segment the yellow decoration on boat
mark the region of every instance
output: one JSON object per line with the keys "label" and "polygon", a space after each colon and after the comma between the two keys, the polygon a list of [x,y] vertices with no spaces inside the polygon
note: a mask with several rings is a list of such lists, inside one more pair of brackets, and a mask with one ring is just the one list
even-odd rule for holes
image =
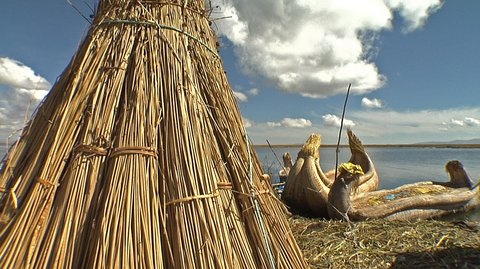
{"label": "yellow decoration on boat", "polygon": [[420,194],[424,194],[431,193],[436,191],[437,190],[426,187],[416,187],[412,190],[416,193]]}
{"label": "yellow decoration on boat", "polygon": [[379,205],[384,203],[384,201],[379,197],[373,197],[368,200],[368,204],[371,206],[374,206]]}
{"label": "yellow decoration on boat", "polygon": [[340,164],[338,168],[339,172],[345,171],[353,175],[359,174],[360,175],[364,175],[364,173],[362,168],[360,165],[356,165],[350,162],[348,162]]}

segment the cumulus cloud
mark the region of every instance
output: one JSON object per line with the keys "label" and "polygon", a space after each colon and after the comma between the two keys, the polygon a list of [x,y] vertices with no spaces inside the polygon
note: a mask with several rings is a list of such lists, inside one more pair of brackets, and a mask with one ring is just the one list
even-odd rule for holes
{"label": "cumulus cloud", "polygon": [[[325,114],[327,115],[322,116],[323,122],[325,126],[340,127],[341,125],[341,118],[335,115],[329,114]],[[355,124],[352,120],[346,119],[344,119],[343,125],[346,127],[350,127],[350,128],[355,126]]]}
{"label": "cumulus cloud", "polygon": [[[234,4],[227,1],[220,0],[218,1],[212,1],[212,6],[217,6],[221,8],[221,18],[216,23],[216,25],[220,25],[222,26],[217,28],[219,34],[226,36],[233,42],[240,45],[244,44],[248,34],[248,26],[246,22],[240,20],[237,9],[232,5]],[[229,19],[223,19],[227,17]]]}
{"label": "cumulus cloud", "polygon": [[383,101],[380,100],[375,98],[374,99],[370,99],[365,97],[363,99],[362,97],[361,103],[362,107],[369,108],[383,108],[384,104]]}
{"label": "cumulus cloud", "polygon": [[297,128],[305,128],[310,127],[312,126],[312,122],[310,120],[302,118],[290,118],[286,117],[288,118],[284,118],[279,122],[266,122],[267,127],[278,127]]}
{"label": "cumulus cloud", "polygon": [[459,120],[451,119],[449,123],[445,123],[445,125],[458,126],[464,126],[465,124],[463,120]]}
{"label": "cumulus cloud", "polygon": [[51,86],[49,82],[44,78],[38,75],[29,67],[18,61],[8,58],[0,58],[0,92],[2,97],[0,101],[0,141],[9,137],[16,137],[18,134],[17,130],[21,129],[29,115],[48,92]]}
{"label": "cumulus cloud", "polygon": [[480,124],[480,120],[478,119],[473,118],[469,117],[466,117],[464,120],[465,124],[468,126],[479,126]]}
{"label": "cumulus cloud", "polygon": [[244,92],[237,91],[233,91],[233,93],[237,101],[238,100],[240,102],[247,102],[248,100],[248,96],[254,96],[258,95],[259,91],[257,88],[253,88],[249,90]]}
{"label": "cumulus cloud", "polygon": [[248,128],[252,127],[254,123],[250,119],[244,118],[242,118],[244,127],[247,128]]}
{"label": "cumulus cloud", "polygon": [[16,89],[20,88],[28,90],[46,90],[50,88],[50,84],[47,80],[40,76],[35,74],[33,70],[30,67],[26,66],[20,62],[9,58],[0,58],[0,85],[6,85],[7,87]]}
{"label": "cumulus cloud", "polygon": [[329,0],[325,1],[305,0],[280,1],[276,0],[251,1],[240,0],[215,0],[211,2],[221,7],[224,12],[220,16],[232,16],[228,19],[217,20],[218,32],[232,41],[235,47],[235,51],[245,71],[261,75],[284,91],[293,92],[312,98],[322,98],[345,92],[345,86],[352,82],[352,92],[359,94],[371,92],[383,86],[386,80],[374,63],[369,60],[370,50],[376,48],[374,36],[383,30],[392,28],[392,10],[397,10],[400,15],[404,17],[410,30],[420,27],[432,12],[441,7],[439,0],[411,1],[407,0],[389,1],[371,0],[360,1],[346,0]]}
{"label": "cumulus cloud", "polygon": [[252,96],[255,96],[259,94],[259,89],[257,88],[251,88],[247,93]]}
{"label": "cumulus cloud", "polygon": [[296,118],[298,119],[290,118],[284,118],[281,122],[282,125],[286,127],[303,128],[312,126],[312,122],[309,120],[302,118]]}
{"label": "cumulus cloud", "polygon": [[453,127],[469,127],[480,126],[480,120],[475,118],[469,117],[465,117],[465,118],[460,120],[456,119],[450,119],[450,121],[444,122],[441,124],[443,125],[447,128],[446,129]]}
{"label": "cumulus cloud", "polygon": [[268,122],[265,124],[269,127],[280,127],[281,125],[281,123],[279,122]]}
{"label": "cumulus cloud", "polygon": [[[480,130],[480,108],[454,108],[442,110],[432,110],[400,111],[383,109],[379,110],[349,110],[347,118],[344,122],[344,127],[351,127],[364,144],[388,143],[415,143],[432,141],[432,136],[437,141],[446,141],[479,138]],[[317,116],[323,119],[322,124],[316,124],[300,129],[281,133],[277,128],[267,128],[282,126],[281,122],[255,123],[249,130],[249,135],[255,143],[264,143],[266,137],[277,143],[303,143],[310,133],[320,133],[325,143],[336,143],[341,118],[332,114]],[[345,134],[342,141],[346,141]]]}
{"label": "cumulus cloud", "polygon": [[434,13],[442,7],[444,0],[429,0],[425,1],[411,0],[386,0],[385,3],[392,9],[398,11],[400,15],[404,18],[406,24],[404,28],[404,32],[409,32],[413,31],[418,28],[422,27],[425,23],[430,14]]}
{"label": "cumulus cloud", "polygon": [[233,91],[233,93],[236,99],[240,102],[244,102],[248,101],[248,97],[244,93],[236,91]]}
{"label": "cumulus cloud", "polygon": [[47,90],[50,88],[50,84],[47,80],[40,76],[35,74],[35,72],[29,67],[25,65],[18,61],[8,58],[0,57],[0,85],[4,85],[9,88],[18,89],[32,90],[36,91],[43,90]]}
{"label": "cumulus cloud", "polygon": [[370,110],[354,111],[350,112],[351,117],[356,123],[355,129],[359,131],[365,138],[378,142],[388,141],[388,143],[410,143],[431,141],[433,136],[438,141],[448,141],[460,139],[465,139],[478,138],[478,133],[480,133],[480,121],[479,123],[480,112],[480,108],[451,108],[453,109],[439,110],[401,111],[387,110]]}

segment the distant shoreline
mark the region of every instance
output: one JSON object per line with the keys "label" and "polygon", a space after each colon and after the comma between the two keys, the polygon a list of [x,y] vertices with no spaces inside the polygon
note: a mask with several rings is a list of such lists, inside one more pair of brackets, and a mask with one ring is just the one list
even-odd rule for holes
{"label": "distant shoreline", "polygon": [[[366,144],[365,147],[376,148],[480,148],[480,144]],[[301,148],[304,144],[279,144],[277,145],[271,145],[272,148]],[[321,145],[321,147],[330,148],[335,147],[338,145],[330,144]],[[260,148],[271,147],[266,144],[259,144],[253,146]],[[340,147],[348,147],[348,145],[340,145]]]}

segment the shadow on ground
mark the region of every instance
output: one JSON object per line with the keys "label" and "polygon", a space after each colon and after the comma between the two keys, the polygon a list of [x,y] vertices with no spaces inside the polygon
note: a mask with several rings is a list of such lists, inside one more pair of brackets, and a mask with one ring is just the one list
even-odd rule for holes
{"label": "shadow on ground", "polygon": [[452,247],[454,248],[449,248],[431,252],[418,252],[404,253],[397,256],[391,268],[397,269],[400,268],[410,268],[408,269],[417,268],[480,268],[480,249],[468,247],[463,248],[461,247]]}

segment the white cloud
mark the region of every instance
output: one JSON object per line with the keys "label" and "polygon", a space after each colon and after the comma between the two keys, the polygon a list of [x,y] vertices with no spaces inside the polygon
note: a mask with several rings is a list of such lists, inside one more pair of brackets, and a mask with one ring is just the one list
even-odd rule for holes
{"label": "white cloud", "polygon": [[240,102],[244,102],[248,101],[248,98],[244,93],[236,91],[233,91],[233,93],[236,99]]}
{"label": "white cloud", "polygon": [[215,3],[219,1],[212,1],[212,6],[217,6],[221,9],[216,13],[221,15],[216,17],[215,15],[211,18],[216,24],[222,26],[218,28],[218,32],[222,35],[226,36],[233,42],[237,44],[243,44],[248,34],[248,25],[244,22],[239,19],[238,11],[232,4],[227,1],[220,0],[221,3]]}
{"label": "white cloud", "polygon": [[467,126],[479,126],[480,124],[480,120],[473,118],[469,117],[465,117],[467,118],[464,118],[464,121]]}
{"label": "white cloud", "polygon": [[365,97],[363,99],[362,97],[361,103],[362,107],[371,108],[381,108],[384,106],[383,101],[380,100],[375,98],[374,99],[370,99]]}
{"label": "white cloud", "polygon": [[[348,111],[347,120],[344,121],[344,127],[351,127],[364,144],[389,143],[414,143],[434,141],[447,141],[480,138],[480,108],[452,108],[454,109],[438,110],[402,111],[386,110],[364,110]],[[332,114],[323,115],[323,124],[316,124],[300,129],[292,129],[287,132],[278,128],[267,128],[282,126],[280,122],[276,123],[256,123],[249,130],[249,135],[255,143],[263,144],[266,138],[270,139],[273,143],[303,143],[310,133],[320,133],[325,144],[337,143],[338,135],[338,129],[340,125],[340,118]],[[464,125],[452,124],[451,119],[456,119]],[[346,142],[345,134],[341,141]]]}
{"label": "white cloud", "polygon": [[371,50],[376,50],[375,37],[381,31],[392,27],[392,10],[396,10],[405,19],[408,29],[412,30],[422,26],[430,14],[442,6],[440,0],[401,0],[393,1],[371,0],[358,1],[352,0],[295,0],[289,1],[267,0],[258,1],[236,0],[214,0],[211,4],[220,6],[227,11],[221,16],[232,16],[232,18],[215,21],[220,33],[230,39],[235,46],[235,51],[242,67],[247,72],[261,75],[284,91],[293,92],[312,98],[323,98],[344,92],[347,85],[352,82],[352,93],[363,94],[376,90],[385,85],[386,79],[379,71],[376,65],[369,58]]}
{"label": "white cloud", "polygon": [[237,101],[238,100],[240,102],[247,102],[248,100],[248,95],[253,96],[259,95],[258,94],[259,90],[257,88],[253,88],[245,92],[235,91],[233,91],[233,93]]}
{"label": "white cloud", "polygon": [[41,100],[48,94],[49,90],[45,90],[37,89],[39,90],[30,89],[32,90],[23,89],[19,88],[21,89],[17,89],[17,90],[22,92],[31,96],[33,100]]}
{"label": "white cloud", "polygon": [[[327,115],[322,116],[323,122],[325,126],[340,127],[341,125],[341,118],[335,115],[329,114],[325,114]],[[355,126],[355,124],[352,120],[346,119],[344,119],[343,125],[346,127],[350,127],[350,128]]]}
{"label": "white cloud", "polygon": [[281,125],[281,123],[277,122],[268,122],[265,124],[269,127],[280,127]]}
{"label": "white cloud", "polygon": [[299,128],[304,128],[312,126],[312,122],[309,120],[302,118],[292,119],[294,118],[284,118],[281,122],[282,126],[288,127]]}
{"label": "white cloud", "polygon": [[480,126],[480,120],[470,117],[465,117],[465,118],[460,120],[454,119],[450,119],[450,121],[441,123],[445,126],[445,129],[448,129],[454,127],[471,127]]}
{"label": "white cloud", "polygon": [[296,128],[305,128],[310,127],[312,126],[312,122],[310,120],[302,118],[291,118],[285,117],[287,118],[283,118],[280,122],[267,122],[264,124],[268,127],[277,127]]}
{"label": "white cloud", "polygon": [[33,70],[29,67],[15,60],[8,58],[4,58],[0,57],[0,85],[4,85],[10,88],[22,88],[28,90],[46,90],[50,88],[50,84],[47,80],[42,77],[35,74]]}
{"label": "white cloud", "polygon": [[444,0],[420,0],[422,1],[414,0],[385,0],[386,4],[392,9],[397,10],[404,19],[406,24],[404,30],[406,32],[410,32],[414,30],[423,26],[430,15],[434,13],[442,7]]}
{"label": "white cloud", "polygon": [[249,119],[245,118],[242,118],[244,127],[247,128],[249,128],[253,126],[254,122]]}
{"label": "white cloud", "polygon": [[374,110],[364,111],[355,111],[350,113],[351,117],[357,124],[356,129],[369,139],[376,141],[389,141],[389,143],[402,143],[423,142],[435,140],[438,141],[448,141],[452,140],[478,138],[480,131],[480,124],[475,123],[480,115],[480,108],[454,108],[456,109],[436,110],[404,111]]}
{"label": "white cloud", "polygon": [[44,78],[38,75],[29,67],[13,59],[0,57],[0,93],[2,97],[0,100],[0,141],[9,137],[15,139],[19,134],[18,130],[22,128],[31,113],[48,92],[51,86],[49,82]]}
{"label": "white cloud", "polygon": [[463,126],[466,124],[462,121],[464,120],[459,120],[451,119],[449,123],[445,123],[444,125],[459,126]]}
{"label": "white cloud", "polygon": [[255,96],[259,94],[259,89],[257,88],[251,88],[247,93],[252,96]]}

